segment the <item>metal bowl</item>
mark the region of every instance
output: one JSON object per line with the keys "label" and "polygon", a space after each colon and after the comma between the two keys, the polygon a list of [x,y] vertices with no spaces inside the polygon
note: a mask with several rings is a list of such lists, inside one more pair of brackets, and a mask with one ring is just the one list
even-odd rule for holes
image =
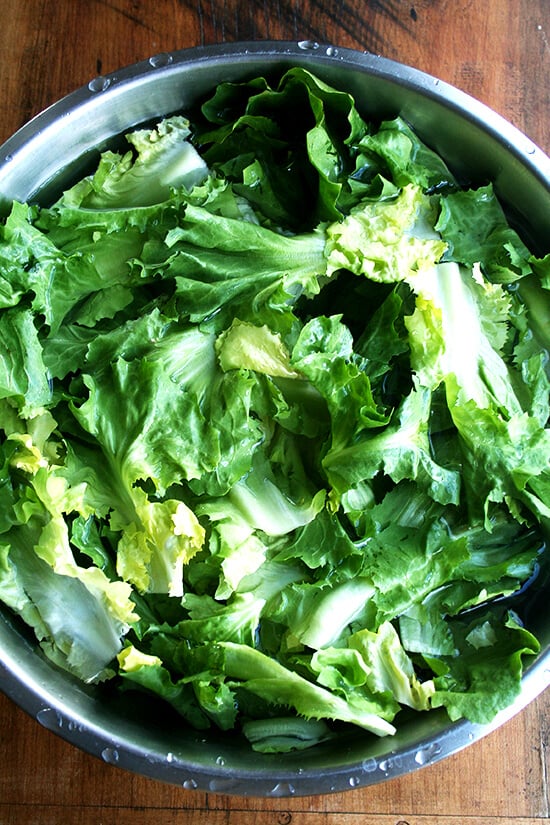
{"label": "metal bowl", "polygon": [[[189,107],[223,80],[237,80],[257,74],[276,74],[293,65],[306,66],[328,82],[353,94],[364,116],[403,116],[426,142],[440,152],[457,176],[481,183],[491,180],[520,233],[538,255],[550,251],[550,159],[523,134],[487,107],[449,85],[419,71],[378,56],[304,41],[247,43],[190,49],[157,55],[110,75],[96,78],[34,118],[0,148],[0,209],[13,199],[49,201],[78,176],[87,172],[98,152],[131,127]],[[411,772],[464,748],[520,711],[550,684],[550,624],[547,607],[550,592],[550,576],[541,573],[529,590],[521,612],[541,642],[542,652],[526,669],[519,698],[487,727],[464,722],[450,723],[444,711],[433,711],[404,721],[396,737],[381,739],[359,732],[338,741],[294,754],[258,755],[236,736],[191,731],[173,720],[144,697],[123,701],[74,680],[44,659],[26,629],[6,610],[0,610],[0,689],[38,721],[78,747],[124,769],[189,788],[242,795],[279,796],[327,793],[375,783]]]}

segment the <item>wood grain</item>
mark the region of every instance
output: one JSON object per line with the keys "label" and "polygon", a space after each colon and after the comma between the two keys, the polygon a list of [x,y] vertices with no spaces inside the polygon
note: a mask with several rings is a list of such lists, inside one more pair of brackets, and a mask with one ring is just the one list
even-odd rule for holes
{"label": "wood grain", "polygon": [[[307,39],[374,52],[412,65],[456,85],[499,111],[546,150],[550,152],[550,3],[546,0],[383,0],[103,0],[2,0],[0,33],[1,97],[0,142],[36,113],[90,79],[159,52],[224,41],[255,39]],[[169,825],[194,822],[198,825],[435,825],[537,825],[550,819],[549,758],[550,690],[497,731],[457,755],[408,776],[330,796],[281,799],[240,799],[184,790],[123,772],[75,749],[36,723],[0,694],[0,825],[112,825]]]}

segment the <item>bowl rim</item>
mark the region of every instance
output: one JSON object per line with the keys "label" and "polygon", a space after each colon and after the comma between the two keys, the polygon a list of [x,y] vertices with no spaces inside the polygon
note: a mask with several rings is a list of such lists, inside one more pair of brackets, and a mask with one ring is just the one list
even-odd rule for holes
{"label": "bowl rim", "polygon": [[202,63],[225,62],[229,60],[302,60],[309,55],[317,66],[340,64],[348,68],[357,68],[375,75],[379,78],[438,101],[444,101],[446,108],[457,112],[505,147],[513,155],[520,160],[523,166],[550,188],[550,156],[521,130],[488,105],[461,89],[422,70],[376,53],[337,46],[312,40],[266,40],[262,41],[239,41],[189,47],[158,53],[109,73],[94,77],[37,113],[0,145],[0,183],[19,154],[37,136],[78,108],[94,108],[103,95],[117,95],[128,87],[147,78],[158,77],[188,65],[198,66]]}

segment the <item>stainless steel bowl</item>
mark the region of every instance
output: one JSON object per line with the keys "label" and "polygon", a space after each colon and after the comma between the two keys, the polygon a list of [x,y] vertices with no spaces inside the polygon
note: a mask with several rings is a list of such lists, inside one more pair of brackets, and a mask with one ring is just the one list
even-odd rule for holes
{"label": "stainless steel bowl", "polygon": [[[275,73],[294,65],[306,66],[326,81],[353,94],[364,116],[404,116],[426,142],[443,156],[456,174],[480,182],[492,180],[514,223],[539,255],[550,251],[550,159],[522,133],[485,106],[441,80],[378,56],[305,41],[297,43],[274,42],[246,43],[192,49],[157,55],[113,74],[94,79],[29,122],[0,148],[0,209],[14,199],[48,201],[77,176],[87,171],[93,158],[118,135],[146,121],[185,109],[223,80],[236,80],[257,74]],[[361,733],[297,754],[260,756],[235,737],[176,728],[144,698],[122,701],[75,681],[43,658],[24,627],[6,610],[0,610],[0,689],[42,724],[75,745],[121,768],[188,788],[243,795],[276,796],[319,794],[372,784],[410,772],[464,748],[520,711],[550,684],[550,620],[547,607],[550,591],[550,575],[541,574],[530,590],[526,610],[530,625],[541,641],[542,651],[525,672],[520,697],[488,727],[462,721],[451,724],[443,712],[430,712],[405,723],[395,737],[379,739]]]}

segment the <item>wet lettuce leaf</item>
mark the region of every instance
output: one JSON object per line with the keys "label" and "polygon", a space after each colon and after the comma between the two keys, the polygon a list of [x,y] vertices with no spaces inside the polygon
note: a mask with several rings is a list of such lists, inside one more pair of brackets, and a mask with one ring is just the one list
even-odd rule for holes
{"label": "wet lettuce leaf", "polygon": [[128,135],[126,149],[104,151],[93,174],[77,182],[49,207],[15,203],[0,229],[0,600],[33,629],[45,656],[88,683],[109,680],[115,690],[138,690],[171,706],[187,725],[240,731],[260,753],[309,748],[353,724],[373,735],[393,735],[402,713],[444,707],[451,718],[487,722],[520,691],[523,664],[538,652],[538,642],[522,623],[522,595],[547,561],[545,549],[550,518],[549,256],[535,257],[507,219],[492,187],[461,189],[444,162],[401,118],[365,121],[349,93],[330,87],[302,67],[278,77],[222,84],[188,118],[178,115]]}

